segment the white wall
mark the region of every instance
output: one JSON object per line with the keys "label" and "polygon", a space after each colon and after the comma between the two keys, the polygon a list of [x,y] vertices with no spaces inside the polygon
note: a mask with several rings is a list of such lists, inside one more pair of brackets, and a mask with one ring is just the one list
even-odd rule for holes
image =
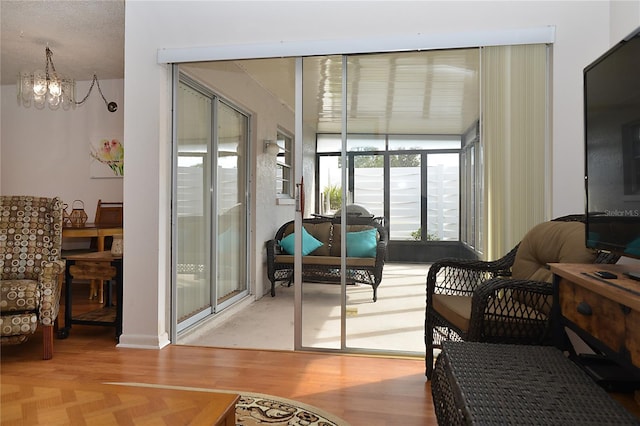
{"label": "white wall", "polygon": [[[161,347],[167,343],[169,270],[170,142],[170,73],[167,67],[156,62],[158,48],[204,46],[270,42],[382,37],[421,34],[454,34],[474,30],[493,30],[536,27],[552,25],[557,29],[553,53],[553,91],[552,208],[554,216],[583,210],[582,153],[582,68],[611,46],[609,2],[595,1],[543,2],[293,2],[159,2],[128,0],[126,5],[125,60],[125,140],[130,142],[127,146],[127,175],[124,182],[125,219],[127,256],[125,262],[124,332],[120,346]],[[637,18],[623,23],[631,31],[640,22]],[[268,213],[275,207],[256,205],[257,211]]]}
{"label": "white wall", "polygon": [[[90,143],[94,144],[105,138],[118,139],[127,145],[123,139],[124,125],[124,110],[123,106],[124,80],[103,80],[100,85],[108,101],[115,101],[120,108],[114,113],[108,112],[105,104],[95,88],[86,103],[68,111],[45,108],[40,110],[32,106],[28,108],[18,105],[15,85],[5,85],[1,87],[1,109],[0,168],[0,194],[7,195],[22,194],[26,195],[59,196],[68,204],[70,212],[74,200],[82,200],[90,222],[94,217],[98,199],[105,201],[123,201],[123,178],[90,179]],[[76,96],[83,97],[87,93],[90,82],[77,82]]]}
{"label": "white wall", "polygon": [[611,4],[610,27],[610,45],[614,45],[622,39],[629,35],[629,33],[638,27],[640,22],[640,2],[636,0],[626,1],[615,1]]}

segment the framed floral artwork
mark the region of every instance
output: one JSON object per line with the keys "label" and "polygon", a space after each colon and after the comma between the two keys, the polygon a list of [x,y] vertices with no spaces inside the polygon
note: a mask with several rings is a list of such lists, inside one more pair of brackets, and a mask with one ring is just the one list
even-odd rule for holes
{"label": "framed floral artwork", "polygon": [[105,138],[94,144],[90,144],[90,178],[120,178],[124,176],[124,145],[119,139],[107,139]]}

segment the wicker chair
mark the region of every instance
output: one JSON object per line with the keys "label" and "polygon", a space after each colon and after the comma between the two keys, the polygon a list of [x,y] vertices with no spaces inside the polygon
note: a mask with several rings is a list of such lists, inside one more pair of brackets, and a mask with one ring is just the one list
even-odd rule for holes
{"label": "wicker chair", "polygon": [[572,215],[539,224],[528,232],[520,243],[502,258],[494,261],[485,261],[454,259],[443,259],[434,263],[429,270],[427,278],[426,310],[425,317],[426,375],[429,380],[433,370],[434,348],[440,348],[444,340],[456,340],[518,344],[545,345],[552,344],[551,328],[552,276],[546,264],[553,263],[616,263],[619,257],[606,252],[596,252],[585,247],[584,240],[585,231],[582,216]]}
{"label": "wicker chair", "polygon": [[51,359],[53,354],[53,331],[57,320],[65,262],[60,259],[62,236],[63,204],[60,198],[52,198],[21,196],[0,196],[0,324],[1,336],[0,340],[3,345],[24,343],[36,330],[38,325],[42,325],[43,341],[43,359]]}

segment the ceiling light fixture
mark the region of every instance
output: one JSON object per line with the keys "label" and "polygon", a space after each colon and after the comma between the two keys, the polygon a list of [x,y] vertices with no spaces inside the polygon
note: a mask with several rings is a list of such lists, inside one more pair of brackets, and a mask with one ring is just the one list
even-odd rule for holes
{"label": "ceiling light fixture", "polygon": [[119,106],[114,102],[108,102],[103,94],[98,81],[97,75],[93,74],[93,79],[87,95],[80,101],[76,103],[75,96],[75,81],[60,74],[56,70],[52,60],[53,53],[48,46],[45,49],[46,64],[44,70],[37,70],[32,73],[28,72],[21,72],[18,77],[17,88],[17,92],[18,102],[27,108],[33,103],[36,108],[42,109],[47,103],[50,109],[55,110],[62,106],[64,110],[83,104],[92,92],[94,86],[97,86],[99,92],[109,112],[115,112]]}

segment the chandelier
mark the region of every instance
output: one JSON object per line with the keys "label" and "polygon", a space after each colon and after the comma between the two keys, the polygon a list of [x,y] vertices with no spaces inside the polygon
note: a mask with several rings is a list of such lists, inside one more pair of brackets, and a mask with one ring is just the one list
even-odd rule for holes
{"label": "chandelier", "polygon": [[47,104],[51,110],[55,110],[62,106],[64,110],[75,107],[84,103],[92,92],[94,86],[97,86],[99,92],[107,108],[111,112],[115,112],[119,106],[114,102],[108,102],[103,94],[98,81],[97,75],[93,74],[93,79],[87,95],[78,103],[75,99],[75,81],[60,74],[56,70],[52,59],[53,53],[48,46],[45,49],[46,62],[44,70],[37,70],[33,72],[22,72],[18,75],[17,90],[18,102],[26,107],[30,107],[32,103],[36,108],[41,109]]}

